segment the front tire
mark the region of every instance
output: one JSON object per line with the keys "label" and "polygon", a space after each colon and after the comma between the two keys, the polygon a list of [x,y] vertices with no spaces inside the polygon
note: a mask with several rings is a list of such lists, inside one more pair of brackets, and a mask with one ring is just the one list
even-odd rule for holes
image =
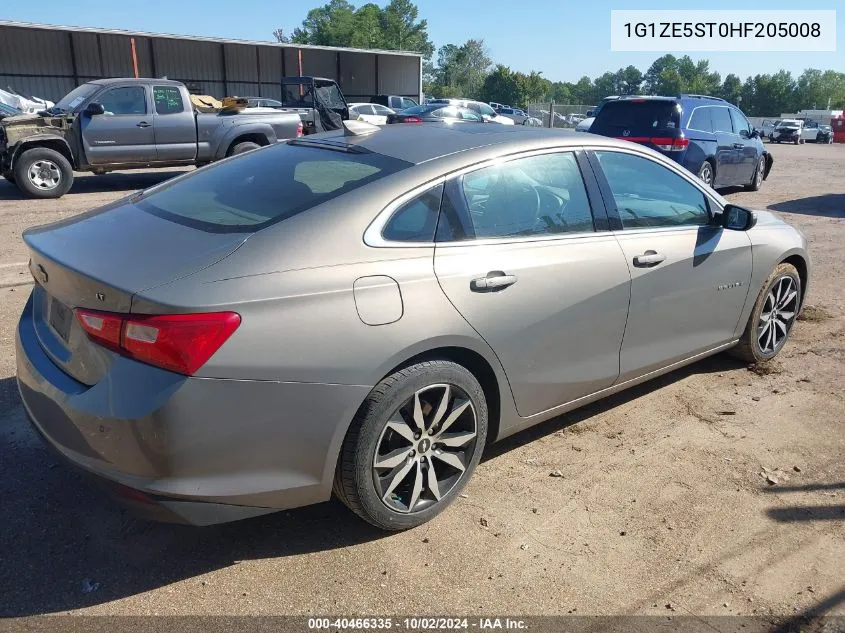
{"label": "front tire", "polygon": [[398,531],[415,527],[431,519],[447,507],[465,486],[480,459],[486,440],[488,424],[488,412],[484,393],[477,379],[465,367],[449,361],[434,360],[414,364],[387,377],[374,387],[353,421],[342,446],[334,481],[334,492],[343,503],[364,520],[384,530]]}
{"label": "front tire", "polygon": [[750,363],[758,363],[772,359],[781,351],[794,325],[800,307],[802,294],[800,277],[796,268],[789,263],[781,263],[774,270],[767,280],[759,294],[739,343],[730,352],[733,356]]}
{"label": "front tire", "polygon": [[761,156],[759,159],[750,183],[746,187],[747,190],[752,191],[759,191],[762,185],[765,172],[766,161],[765,156]]}
{"label": "front tire", "polygon": [[59,198],[69,191],[73,182],[73,171],[69,161],[60,153],[47,147],[36,147],[25,151],[16,160],[14,166],[14,182],[23,193],[31,197],[46,199]]}

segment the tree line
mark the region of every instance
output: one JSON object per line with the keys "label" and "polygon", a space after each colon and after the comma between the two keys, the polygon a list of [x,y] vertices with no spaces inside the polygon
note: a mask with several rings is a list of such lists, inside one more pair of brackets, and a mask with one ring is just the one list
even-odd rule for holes
{"label": "tree line", "polygon": [[738,105],[748,116],[774,116],[807,108],[821,109],[845,107],[845,73],[830,70],[806,69],[797,78],[784,69],[772,74],[759,74],[742,79],[732,72],[724,77],[711,69],[708,60],[693,61],[688,55],[679,57],[669,54],[658,57],[644,73],[632,65],[591,78],[585,75],[576,82],[551,81],[536,70],[525,74],[492,60],[483,39],[470,39],[462,44],[447,44],[436,50],[428,36],[426,19],[420,19],[417,6],[410,0],[392,0],[383,8],[371,3],[356,7],[346,0],[330,0],[326,5],[310,10],[301,25],[288,34],[279,29],[273,32],[277,41],[317,45],[413,51],[424,54],[423,88],[426,95],[440,97],[459,97],[524,106],[530,103],[553,102],[564,105],[577,104],[592,105],[611,95],[673,95],[688,93],[716,96]]}

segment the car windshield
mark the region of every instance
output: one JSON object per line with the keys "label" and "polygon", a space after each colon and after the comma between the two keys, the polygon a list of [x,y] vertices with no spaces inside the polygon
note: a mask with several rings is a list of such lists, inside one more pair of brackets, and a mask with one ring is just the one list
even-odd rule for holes
{"label": "car windshield", "polygon": [[87,83],[79,86],[67,94],[54,105],[49,111],[57,113],[65,113],[74,111],[79,105],[98,90],[100,86],[96,84]]}
{"label": "car windshield", "polygon": [[800,122],[796,120],[781,120],[777,125],[777,127],[798,127],[800,126]]}
{"label": "car windshield", "polygon": [[252,232],[291,217],[329,200],[410,166],[407,162],[374,153],[357,153],[300,145],[291,142],[246,153],[236,158],[194,172],[189,176],[148,190],[135,202],[140,209],[168,220],[210,232]]}
{"label": "car windshield", "polygon": [[[639,99],[629,100],[625,99],[605,103],[598,112],[590,129],[591,132],[607,136],[648,136],[657,132],[679,129],[680,123],[680,108],[675,101],[662,99]],[[579,115],[574,115],[574,119],[584,119]]]}

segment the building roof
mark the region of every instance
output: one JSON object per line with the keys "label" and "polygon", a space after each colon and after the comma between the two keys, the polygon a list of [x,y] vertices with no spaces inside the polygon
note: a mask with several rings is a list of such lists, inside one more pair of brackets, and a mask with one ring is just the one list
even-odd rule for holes
{"label": "building roof", "polygon": [[0,20],[0,26],[4,26],[44,30],[53,30],[86,33],[93,33],[156,38],[161,38],[209,42],[225,44],[241,44],[267,46],[283,48],[325,50],[332,51],[358,53],[368,53],[384,55],[406,56],[422,58],[424,54],[415,52],[378,49],[364,49],[341,47],[307,45],[291,43],[281,43],[269,41],[234,39],[159,33],[90,27],[80,27]]}

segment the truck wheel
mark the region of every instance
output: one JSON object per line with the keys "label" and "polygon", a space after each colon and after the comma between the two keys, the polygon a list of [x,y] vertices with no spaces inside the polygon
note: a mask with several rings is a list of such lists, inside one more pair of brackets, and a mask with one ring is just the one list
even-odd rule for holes
{"label": "truck wheel", "polygon": [[244,141],[246,142],[241,142],[234,145],[229,149],[227,156],[232,156],[257,149],[261,147],[260,145],[254,142]]}
{"label": "truck wheel", "polygon": [[14,169],[14,182],[24,194],[37,198],[59,198],[70,190],[73,182],[73,171],[69,162],[60,152],[44,147],[37,147],[24,151],[15,162]]}

